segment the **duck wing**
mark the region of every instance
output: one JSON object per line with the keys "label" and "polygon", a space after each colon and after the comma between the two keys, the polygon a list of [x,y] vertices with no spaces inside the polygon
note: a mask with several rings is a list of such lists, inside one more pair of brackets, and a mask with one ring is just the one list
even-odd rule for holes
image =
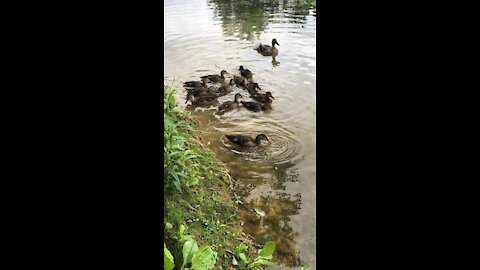
{"label": "duck wing", "polygon": [[247,102],[241,101],[242,105],[246,108],[252,111],[257,112],[261,110],[261,104],[260,104],[256,102]]}
{"label": "duck wing", "polygon": [[242,135],[226,135],[227,138],[234,143],[238,144],[240,145],[245,144],[249,142],[253,142],[256,141],[252,138],[248,136]]}

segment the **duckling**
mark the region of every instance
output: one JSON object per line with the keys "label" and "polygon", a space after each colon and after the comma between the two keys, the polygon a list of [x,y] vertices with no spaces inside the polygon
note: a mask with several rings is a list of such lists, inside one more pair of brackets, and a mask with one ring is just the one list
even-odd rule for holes
{"label": "duckling", "polygon": [[222,70],[220,74],[221,75],[206,75],[201,77],[203,80],[207,79],[211,82],[216,83],[223,83],[225,80],[224,74],[228,74],[228,72],[224,70]]}
{"label": "duckling", "polygon": [[222,86],[216,90],[216,94],[219,96],[223,96],[228,94],[229,93],[233,91],[235,84],[233,78],[232,80],[231,78],[229,83]]}
{"label": "duckling", "polygon": [[265,103],[272,103],[272,100],[269,98],[276,99],[272,96],[271,92],[266,92],[265,94],[257,93],[259,92],[255,92],[251,94],[251,98],[252,98],[260,102]]}
{"label": "duckling", "polygon": [[188,81],[183,84],[185,88],[186,87],[206,87],[206,79],[202,79],[201,83],[200,81]]}
{"label": "duckling", "polygon": [[246,85],[246,88],[250,94],[253,94],[257,92],[256,89],[263,90],[259,87],[258,83],[251,83]]}
{"label": "duckling", "polygon": [[234,81],[237,86],[241,86],[246,88],[249,83],[250,83],[252,82],[248,79],[246,79],[243,77],[234,75]]}
{"label": "duckling", "polygon": [[240,69],[240,74],[244,77],[248,79],[252,79],[253,74],[250,70],[246,69],[245,70],[243,66],[240,66],[239,71]]}
{"label": "duckling", "polygon": [[239,107],[240,98],[241,99],[243,99],[243,97],[241,94],[237,93],[235,96],[235,97],[234,101],[227,101],[222,104],[218,107],[218,114],[222,114],[226,112],[230,111]]}
{"label": "duckling", "polygon": [[271,109],[271,107],[270,103],[266,103],[264,104],[257,102],[247,102],[241,101],[241,104],[246,108],[251,111],[255,112],[264,111]]}
{"label": "duckling", "polygon": [[198,97],[193,96],[195,95],[189,94],[188,93],[187,98],[185,104],[189,103],[194,106],[207,107],[208,107],[212,105],[218,104],[218,100],[217,99],[218,97],[219,96],[210,94],[211,95],[205,95]]}
{"label": "duckling", "polygon": [[196,97],[212,95],[215,95],[215,88],[212,86],[208,87],[210,88],[195,88],[187,89],[188,93]]}
{"label": "duckling", "polygon": [[269,140],[265,134],[260,134],[254,139],[251,137],[243,135],[226,135],[226,136],[230,141],[243,147],[251,147],[258,146],[269,143]]}
{"label": "duckling", "polygon": [[261,54],[265,56],[274,56],[278,55],[278,49],[274,46],[277,45],[281,46],[280,45],[275,38],[273,39],[272,40],[272,46],[267,45],[263,45],[261,44],[257,47],[254,49],[256,50]]}

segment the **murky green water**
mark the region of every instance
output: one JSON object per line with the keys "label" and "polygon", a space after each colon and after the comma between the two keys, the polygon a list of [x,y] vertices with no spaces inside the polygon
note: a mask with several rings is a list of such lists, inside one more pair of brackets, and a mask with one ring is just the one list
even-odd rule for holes
{"label": "murky green water", "polygon": [[[242,215],[245,221],[244,231],[253,236],[261,243],[273,239],[277,244],[275,260],[278,265],[271,269],[299,269],[300,264],[313,263],[312,269],[316,268],[316,126],[316,91],[315,87],[316,73],[316,11],[314,1],[259,1],[165,0],[164,54],[165,84],[171,85],[174,77],[180,92],[177,99],[182,103],[186,100],[180,81],[198,80],[201,75],[218,74],[223,68],[232,74],[238,74],[238,67],[242,65],[252,71],[263,92],[270,91],[275,98],[272,111],[253,113],[243,108],[220,116],[215,114],[217,108],[197,109],[193,113],[200,121],[201,137],[216,154],[219,159],[227,165],[232,175],[243,187],[240,192],[245,197]],[[240,133],[254,136],[260,133],[266,134],[271,139],[271,146],[260,149],[243,150],[231,145],[223,134]],[[274,58],[260,55],[253,48],[257,43],[270,44],[273,37],[279,42],[279,55]],[[249,100],[247,91],[237,88],[230,94],[219,99],[220,102],[233,99],[234,93],[241,93]],[[267,212],[262,220],[251,211],[253,207]]]}

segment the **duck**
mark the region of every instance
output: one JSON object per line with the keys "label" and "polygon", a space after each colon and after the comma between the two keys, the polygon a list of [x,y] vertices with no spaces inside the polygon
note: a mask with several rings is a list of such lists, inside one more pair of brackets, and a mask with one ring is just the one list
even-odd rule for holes
{"label": "duck", "polygon": [[247,102],[241,101],[241,103],[243,106],[244,107],[251,111],[256,112],[265,111],[271,109],[271,107],[270,103],[266,103],[264,104],[257,102]]}
{"label": "duck", "polygon": [[262,45],[260,42],[260,45],[254,49],[256,50],[261,54],[265,56],[274,56],[278,55],[278,49],[274,46],[277,45],[281,46],[280,45],[275,38],[273,39],[272,40],[272,46],[266,45]]}
{"label": "duck", "polygon": [[234,75],[234,81],[237,86],[245,87],[246,88],[247,86],[250,82],[251,81],[241,76]]}
{"label": "duck", "polygon": [[201,77],[201,79],[206,80],[207,78],[210,82],[215,83],[223,83],[225,81],[225,77],[224,74],[228,74],[228,72],[224,70],[223,69],[220,73],[220,75],[206,75]]}
{"label": "duck", "polygon": [[[276,99],[272,96],[271,92],[267,92],[264,94],[262,94],[257,92],[253,92],[250,97],[260,102],[265,103],[272,103],[272,100],[273,99]],[[269,98],[273,98],[271,99]]]}
{"label": "duck", "polygon": [[204,79],[203,78],[201,82],[199,81],[188,81],[183,84],[185,88],[186,87],[206,87],[206,80]]}
{"label": "duck", "polygon": [[268,138],[265,134],[261,134],[257,135],[255,139],[249,136],[243,135],[235,135],[231,134],[233,135],[225,135],[227,139],[228,139],[232,142],[243,147],[251,147],[260,146],[264,144],[268,144],[269,143],[269,139]]}
{"label": "duck", "polygon": [[216,90],[216,94],[219,96],[223,96],[228,94],[229,93],[233,91],[235,84],[233,79],[230,79],[230,82],[227,84],[222,85],[221,87]]}
{"label": "duck", "polygon": [[239,107],[240,98],[241,99],[243,99],[243,97],[241,94],[237,93],[234,98],[234,101],[227,101],[222,104],[218,107],[218,114],[222,114],[226,112],[230,111]]}
{"label": "duck", "polygon": [[187,97],[185,104],[189,103],[194,106],[207,107],[211,106],[212,105],[218,104],[218,99],[217,101],[218,96],[214,94],[205,95],[197,97],[191,94],[188,94]]}
{"label": "duck", "polygon": [[252,79],[253,74],[250,70],[246,69],[245,70],[243,66],[239,66],[240,74],[244,77],[248,79]]}
{"label": "duck", "polygon": [[188,94],[190,94],[196,97],[204,96],[208,95],[212,95],[216,93],[215,90],[216,89],[212,86],[208,87],[210,88],[193,88],[187,89]]}
{"label": "duck", "polygon": [[259,83],[249,83],[251,84],[247,84],[246,87],[247,91],[251,94],[253,94],[257,92],[256,89],[262,90],[258,84]]}

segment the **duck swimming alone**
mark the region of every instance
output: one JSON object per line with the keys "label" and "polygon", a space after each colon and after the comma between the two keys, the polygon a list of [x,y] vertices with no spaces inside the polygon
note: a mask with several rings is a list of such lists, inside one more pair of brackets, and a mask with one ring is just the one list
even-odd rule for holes
{"label": "duck swimming alone", "polygon": [[274,46],[277,45],[281,46],[280,45],[275,38],[273,39],[272,40],[272,46],[267,45],[263,45],[261,44],[257,47],[254,49],[256,50],[261,54],[265,56],[274,56],[278,55],[278,49]]}
{"label": "duck swimming alone", "polygon": [[[272,100],[273,99],[276,99],[272,96],[271,92],[266,92],[265,94],[257,93],[259,92],[255,92],[251,94],[251,97],[256,100],[263,103],[272,103]],[[271,99],[269,98],[273,98]]]}
{"label": "duck swimming alone", "polygon": [[242,95],[238,93],[235,96],[234,101],[227,101],[222,104],[218,107],[218,114],[222,114],[226,112],[230,111],[239,107],[240,99],[243,99]]}
{"label": "duck swimming alone", "polygon": [[244,77],[248,79],[252,79],[253,74],[250,70],[246,69],[245,70],[243,66],[239,66],[240,74]]}
{"label": "duck swimming alone", "polygon": [[270,103],[266,103],[264,104],[257,102],[246,102],[242,101],[241,104],[246,108],[251,111],[256,112],[265,111],[271,109],[271,107]]}
{"label": "duck swimming alone", "polygon": [[258,146],[269,143],[269,140],[265,134],[260,134],[254,139],[251,137],[243,135],[226,135],[226,139],[227,138],[232,142],[243,147],[253,147]]}
{"label": "duck swimming alone", "polygon": [[202,80],[208,79],[210,81],[214,83],[223,83],[225,80],[224,74],[228,74],[228,72],[224,70],[223,69],[220,73],[220,75],[206,75],[201,77]]}

